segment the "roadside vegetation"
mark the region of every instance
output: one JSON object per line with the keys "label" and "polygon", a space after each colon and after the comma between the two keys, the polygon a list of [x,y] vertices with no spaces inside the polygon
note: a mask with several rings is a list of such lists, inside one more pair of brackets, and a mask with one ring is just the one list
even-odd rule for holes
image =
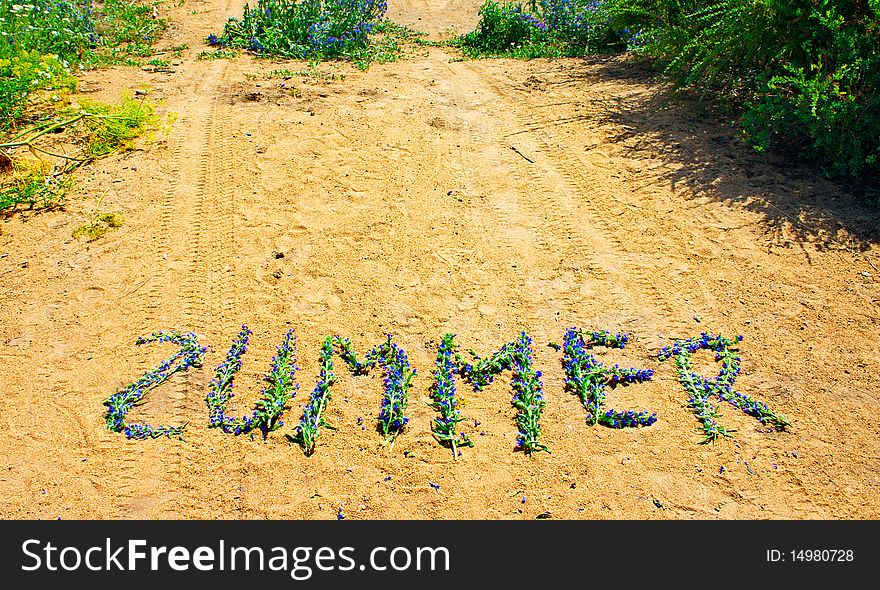
{"label": "roadside vegetation", "polygon": [[22,207],[52,207],[58,205],[71,184],[71,173],[89,161],[132,147],[134,139],[156,124],[152,104],[143,97],[124,96],[120,104],[111,105],[71,100],[71,93],[76,89],[78,72],[110,65],[143,65],[154,53],[153,43],[168,24],[158,16],[157,4],[132,0],[105,0],[101,3],[84,0],[34,0],[24,3],[0,0],[0,214],[7,214]]}
{"label": "roadside vegetation", "polygon": [[626,51],[653,61],[677,89],[691,89],[727,108],[734,115],[744,140],[756,150],[783,149],[815,162],[826,176],[851,178],[878,177],[880,150],[880,0],[532,0],[528,3],[487,1],[480,10],[480,22],[475,30],[449,42],[471,58],[503,56],[521,58],[575,56]]}

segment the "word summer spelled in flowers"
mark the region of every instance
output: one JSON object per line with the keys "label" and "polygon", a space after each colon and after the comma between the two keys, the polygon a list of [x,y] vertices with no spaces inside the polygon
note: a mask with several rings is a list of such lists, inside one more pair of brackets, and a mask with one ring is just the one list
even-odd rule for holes
{"label": "word summer spelled in flowers", "polygon": [[[517,434],[515,449],[528,455],[550,451],[550,445],[542,439],[541,422],[546,404],[542,371],[535,369],[533,340],[526,331],[485,357],[473,351],[463,356],[454,334],[444,334],[437,348],[429,406],[438,413],[429,426],[437,443],[450,449],[454,460],[475,443],[458,426],[474,418],[462,414],[455,381],[458,377],[479,393],[487,389],[498,375],[509,370]],[[304,404],[299,422],[284,434],[286,440],[302,448],[307,457],[316,452],[322,429],[334,429],[325,416],[336,379],[334,358],[339,358],[354,376],[365,376],[378,369],[383,376],[383,392],[375,428],[389,446],[411,423],[407,413],[411,390],[418,371],[411,366],[407,352],[389,335],[360,358],[351,339],[336,335],[325,337],[319,355],[319,373],[315,387]],[[657,360],[674,359],[679,383],[687,396],[687,405],[700,423],[704,444],[731,434],[720,422],[718,407],[710,401],[711,396],[782,432],[792,423],[759,400],[734,389],[741,365],[738,346],[743,337],[732,339],[705,332],[698,337],[676,341],[658,352]],[[259,432],[265,437],[284,426],[282,415],[289,410],[298,390],[296,337],[292,329],[283,336],[264,378],[265,386],[252,410],[240,417],[229,414],[235,378],[242,366],[251,330],[243,325],[216,370],[206,393],[207,426],[234,436]],[[647,409],[623,410],[607,407],[607,394],[619,386],[636,386],[654,378],[654,370],[603,365],[592,352],[596,348],[624,349],[630,335],[599,330],[586,331],[573,326],[563,333],[563,346],[549,345],[561,351],[565,390],[579,397],[589,425],[617,429],[653,426],[659,415]],[[159,426],[129,421],[128,415],[134,406],[145,403],[147,394],[170,379],[175,373],[200,368],[206,350],[195,334],[172,331],[155,333],[137,340],[136,345],[161,342],[174,344],[178,349],[172,356],[105,400],[107,429],[133,439],[182,436],[187,425]],[[691,356],[699,350],[713,351],[721,368],[717,377],[707,377],[692,371]]]}

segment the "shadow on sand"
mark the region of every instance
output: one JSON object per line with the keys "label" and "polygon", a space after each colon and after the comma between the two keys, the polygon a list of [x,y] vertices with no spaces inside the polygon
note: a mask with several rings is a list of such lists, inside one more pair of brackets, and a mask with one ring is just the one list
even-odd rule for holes
{"label": "shadow on sand", "polygon": [[643,87],[647,83],[656,86],[657,92],[605,97],[590,105],[593,118],[597,113],[623,130],[610,139],[630,151],[635,158],[648,147],[676,167],[663,175],[675,187],[684,185],[689,189],[681,193],[735,204],[762,216],[768,232],[778,246],[813,244],[820,249],[842,249],[863,252],[880,239],[880,183],[869,185],[855,181],[832,181],[824,178],[817,166],[780,152],[758,153],[739,138],[736,126],[698,97],[678,93],[663,84],[661,76],[646,63],[619,57],[594,57],[566,69],[564,77],[553,80],[552,85],[583,84],[605,82]]}

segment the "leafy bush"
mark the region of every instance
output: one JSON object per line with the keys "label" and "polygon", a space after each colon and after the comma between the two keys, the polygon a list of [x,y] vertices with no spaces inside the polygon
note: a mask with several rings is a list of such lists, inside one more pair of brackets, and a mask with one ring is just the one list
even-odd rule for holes
{"label": "leafy bush", "polygon": [[[242,19],[230,18],[221,35],[211,34],[206,41],[212,46],[244,49],[259,54],[273,55],[296,59],[320,60],[347,57],[364,67],[371,61],[389,61],[396,58],[400,51],[396,38],[413,36],[413,32],[383,19],[388,6],[385,0],[258,0],[256,8],[245,5]],[[377,44],[371,38],[378,34],[384,35],[383,42]]]}
{"label": "leafy bush", "polygon": [[596,0],[534,0],[527,6],[516,1],[501,3],[491,0],[487,0],[480,9],[480,20],[476,29],[454,40],[451,44],[462,48],[466,55],[473,57],[500,55],[520,58],[578,56],[593,51],[602,50],[618,41],[617,36],[610,33],[604,14],[599,11],[600,2]]}
{"label": "leafy bush", "polygon": [[677,86],[697,88],[727,102],[737,112],[745,137],[758,151],[781,145],[794,149],[817,162],[827,174],[837,176],[878,175],[880,165],[880,0],[606,0],[601,8],[616,31],[625,31],[630,48],[659,61]]}
{"label": "leafy bush", "polygon": [[510,52],[519,47],[548,42],[547,25],[516,2],[499,3],[492,0],[487,0],[479,10],[480,20],[476,29],[461,38],[461,45],[483,53],[499,53]]}

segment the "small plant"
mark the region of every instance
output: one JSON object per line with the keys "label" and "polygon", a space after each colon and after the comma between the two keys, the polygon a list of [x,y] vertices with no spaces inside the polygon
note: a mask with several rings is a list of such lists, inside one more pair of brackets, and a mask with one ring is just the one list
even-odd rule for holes
{"label": "small plant", "polygon": [[604,367],[589,350],[598,346],[620,349],[624,348],[629,339],[625,333],[616,334],[606,331],[595,331],[587,333],[572,327],[565,331],[563,342],[563,365],[566,376],[566,388],[578,396],[587,412],[587,422],[594,425],[599,424],[612,428],[620,428],[652,425],[657,419],[656,414],[644,411],[619,411],[611,409],[603,410],[606,395],[605,388],[647,381],[653,377],[653,371],[633,368],[624,369],[615,364],[611,367]]}
{"label": "small plant", "polygon": [[29,106],[32,94],[37,91],[50,91],[62,93],[73,91],[76,86],[76,78],[69,73],[68,64],[55,56],[33,51],[21,50],[4,58],[0,51],[0,132],[10,129],[23,118]]}
{"label": "small plant", "polygon": [[108,231],[121,227],[124,222],[124,217],[118,213],[100,213],[96,210],[93,214],[90,223],[80,226],[73,230],[72,237],[76,239],[86,235],[86,242],[93,242],[104,236]]}
{"label": "small plant", "polygon": [[345,75],[339,73],[322,71],[318,68],[316,63],[311,63],[309,69],[293,71],[286,69],[277,69],[270,72],[267,76],[273,78],[289,79],[294,77],[311,78],[319,80],[340,81],[345,80]]}
{"label": "small plant", "polygon": [[[781,431],[791,424],[785,416],[773,412],[767,405],[733,389],[735,380],[741,369],[741,360],[737,354],[737,345],[744,337],[739,336],[734,340],[703,332],[700,337],[683,340],[676,340],[672,346],[665,347],[658,351],[658,360],[663,361],[673,357],[680,381],[689,396],[688,405],[701,423],[704,436],[703,443],[713,442],[721,436],[730,436],[730,431],[717,422],[719,415],[717,407],[708,400],[713,395],[721,401],[725,401],[747,414],[756,418],[763,424],[768,424]],[[721,363],[721,369],[717,378],[706,378],[693,372],[691,362],[692,354],[700,350],[711,350],[715,352],[715,360]]]}
{"label": "small plant", "polygon": [[200,60],[233,59],[239,55],[239,50],[231,48],[220,48],[213,51],[202,51],[197,54],[197,59]]}
{"label": "small plant", "polygon": [[82,100],[77,117],[81,113],[83,123],[82,138],[87,156],[91,158],[100,158],[119,151],[128,151],[134,148],[133,140],[142,135],[148,126],[154,126],[159,122],[154,113],[156,107],[151,102],[124,94],[121,104],[112,105]]}
{"label": "small plant", "polygon": [[66,192],[70,188],[69,166],[51,167],[44,162],[32,159],[9,159],[9,164],[5,172],[0,169],[0,213],[9,215],[23,205],[31,209],[51,209],[59,206]]}
{"label": "small plant", "polygon": [[517,2],[498,3],[492,0],[488,0],[481,7],[479,13],[480,19],[477,29],[459,38],[461,46],[470,49],[472,54],[504,54],[525,46],[547,43],[547,25]]}
{"label": "small plant", "polygon": [[176,331],[169,332],[155,332],[145,337],[138,338],[134,344],[139,345],[157,342],[170,342],[180,347],[179,351],[155,368],[147,372],[136,381],[110,396],[104,403],[107,408],[105,419],[107,428],[114,432],[121,432],[128,438],[141,439],[176,436],[180,438],[187,424],[176,426],[154,426],[144,423],[131,423],[126,421],[127,414],[136,405],[143,403],[143,399],[146,394],[168,380],[177,372],[184,372],[193,367],[201,367],[206,348],[198,344],[197,337],[193,332],[183,333]]}
{"label": "small plant", "polygon": [[259,428],[264,437],[284,424],[280,418],[289,401],[293,398],[298,387],[294,380],[297,369],[296,340],[293,330],[289,330],[278,347],[269,373],[263,378],[267,385],[264,389],[251,414],[238,418],[226,416],[226,410],[229,400],[234,396],[233,391],[234,378],[242,366],[242,358],[247,350],[248,337],[253,333],[247,326],[242,326],[241,330],[234,340],[225,359],[217,368],[206,399],[210,415],[209,427],[219,427],[224,433],[237,435],[249,433]]}

